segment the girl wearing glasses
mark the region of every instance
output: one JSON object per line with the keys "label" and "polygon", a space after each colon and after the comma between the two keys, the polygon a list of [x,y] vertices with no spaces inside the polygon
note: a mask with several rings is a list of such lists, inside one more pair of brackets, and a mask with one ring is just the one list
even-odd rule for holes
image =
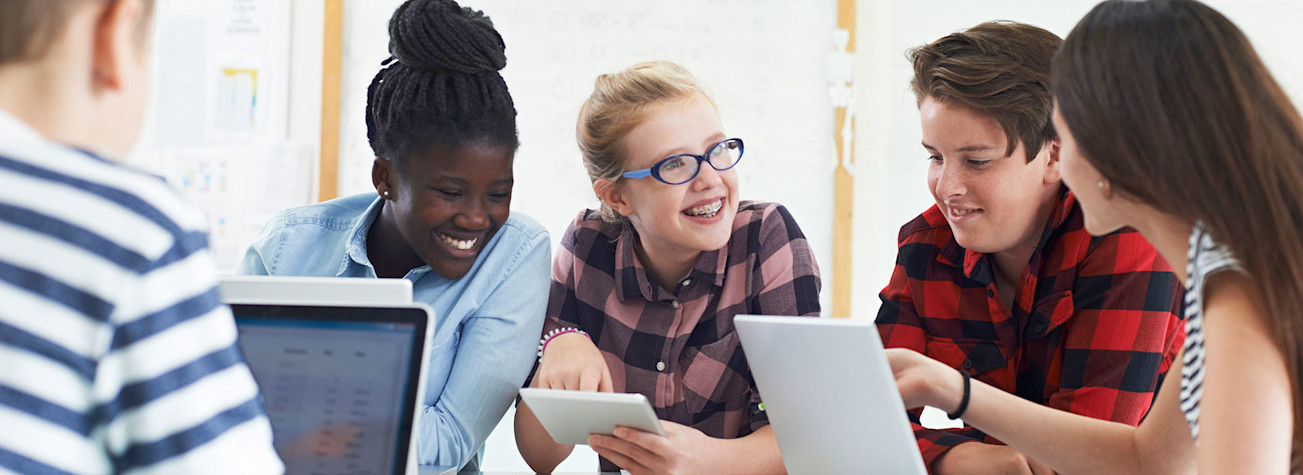
{"label": "girl wearing glasses", "polygon": [[[602,471],[625,469],[635,473],[699,472],[710,473],[780,473],[784,470],[778,449],[735,333],[732,317],[740,313],[818,315],[819,272],[809,245],[788,211],[779,204],[741,201],[736,166],[744,154],[743,141],[724,134],[715,106],[687,70],[670,62],[650,62],[597,78],[595,90],[580,112],[577,139],[601,209],[582,211],[566,231],[553,265],[552,284],[539,361],[530,387],[645,394],[661,419],[667,437],[620,428],[614,437],[592,436],[590,446],[602,456]],[[534,470],[546,474],[569,455],[573,446],[553,443],[526,405],[521,403],[515,418],[516,441],[523,457]]]}

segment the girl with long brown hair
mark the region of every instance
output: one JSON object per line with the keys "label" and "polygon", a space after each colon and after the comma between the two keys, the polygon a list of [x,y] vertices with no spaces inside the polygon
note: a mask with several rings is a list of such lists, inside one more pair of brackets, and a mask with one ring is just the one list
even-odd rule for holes
{"label": "girl with long brown hair", "polygon": [[1303,120],[1240,30],[1216,11],[1194,0],[1110,1],[1098,5],[1072,30],[1055,58],[1053,78],[1057,105],[1054,120],[1061,142],[1062,176],[1085,210],[1087,231],[1100,235],[1128,225],[1138,229],[1176,269],[1186,286],[1187,337],[1178,373],[1166,379],[1151,412],[1138,428],[1078,416],[1036,405],[973,380],[970,387],[954,370],[908,350],[888,350],[901,392],[909,406],[931,405],[961,415],[965,421],[1060,472],[1125,473],[1209,472],[1280,473],[1290,469],[1300,441],[1300,345],[1303,335],[1303,247],[1297,234],[1303,227]]}

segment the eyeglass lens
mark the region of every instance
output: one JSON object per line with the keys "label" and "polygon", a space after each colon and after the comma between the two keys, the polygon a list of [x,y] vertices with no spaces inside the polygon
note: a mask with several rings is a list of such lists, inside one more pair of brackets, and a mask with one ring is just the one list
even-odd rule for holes
{"label": "eyeglass lens", "polygon": [[[662,180],[672,183],[681,183],[692,179],[697,174],[701,161],[691,155],[679,155],[661,164],[658,171]],[[711,166],[718,170],[725,170],[736,164],[741,155],[741,142],[734,140],[727,140],[713,146],[705,155],[706,159],[710,161]]]}

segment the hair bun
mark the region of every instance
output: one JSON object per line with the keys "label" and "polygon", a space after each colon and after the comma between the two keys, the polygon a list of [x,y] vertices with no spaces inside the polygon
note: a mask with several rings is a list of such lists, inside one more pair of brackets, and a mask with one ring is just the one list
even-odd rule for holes
{"label": "hair bun", "polygon": [[506,65],[505,44],[489,18],[480,11],[462,7],[453,0],[408,0],[395,11],[389,23],[389,51],[398,61],[411,68],[430,71],[445,70],[474,74],[501,70]]}

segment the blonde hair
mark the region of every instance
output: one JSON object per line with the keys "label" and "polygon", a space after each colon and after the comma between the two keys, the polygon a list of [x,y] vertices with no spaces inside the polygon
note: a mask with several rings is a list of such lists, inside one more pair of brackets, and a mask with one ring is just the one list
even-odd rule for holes
{"label": "blonde hair", "polygon": [[[596,79],[593,93],[584,103],[579,113],[576,138],[590,180],[594,183],[603,178],[618,183],[628,154],[624,144],[627,135],[650,116],[659,105],[688,101],[699,95],[714,103],[689,71],[679,64],[666,61],[653,61],[640,63],[616,73],[602,74]],[[626,223],[625,219],[603,201],[600,207],[600,214],[603,220],[612,223]]]}

